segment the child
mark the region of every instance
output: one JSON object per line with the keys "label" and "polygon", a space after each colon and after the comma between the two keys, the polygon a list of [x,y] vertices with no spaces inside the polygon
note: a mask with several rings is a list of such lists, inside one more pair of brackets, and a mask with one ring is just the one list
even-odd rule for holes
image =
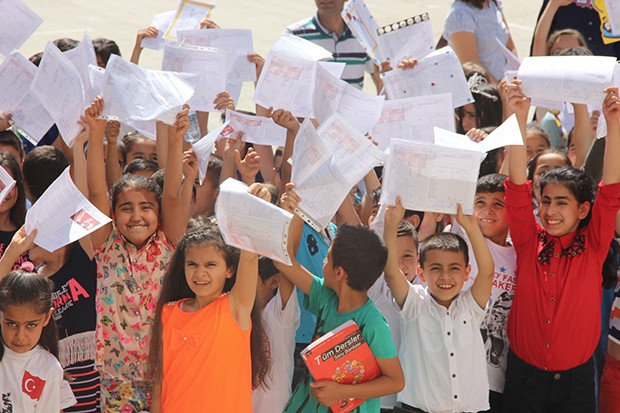
{"label": "child", "polygon": [[170,262],[158,304],[152,332],[149,371],[154,381],[152,413],[193,411],[206,412],[252,412],[252,360],[250,349],[250,334],[257,326],[250,317],[255,298],[258,275],[258,255],[249,252],[237,250],[225,244],[217,228],[200,228],[189,232],[180,242]]}
{"label": "child", "polygon": [[[407,222],[406,218],[399,223],[397,231],[397,239],[398,261],[400,269],[410,283],[420,283],[417,276],[418,248],[418,240],[416,231],[411,223]],[[393,303],[393,296],[382,274],[368,291],[368,296],[375,304],[385,318],[389,326],[393,341],[396,349],[399,349],[401,344],[401,323],[399,311],[395,307]],[[381,397],[381,408],[391,410],[396,406],[397,400],[397,394],[392,394],[387,396]]]}
{"label": "child", "polygon": [[[530,184],[525,175],[526,155],[524,146],[509,146],[509,178],[506,182],[506,201],[512,240],[517,254],[517,283],[507,328],[511,349],[508,358],[504,396],[504,410],[510,412],[590,412],[595,411],[594,372],[592,357],[601,333],[601,281],[602,265],[608,253],[613,234],[616,213],[620,207],[620,165],[614,158],[620,151],[620,103],[617,88],[607,88],[603,108],[608,127],[602,182],[599,187],[598,198],[593,207],[594,187],[589,177],[581,171],[568,167],[555,169],[546,173],[541,179],[541,202],[539,213],[542,226],[537,224],[533,214]],[[508,106],[515,112],[524,137],[530,102],[519,87],[520,80],[508,84]]]}
{"label": "child", "polygon": [[300,311],[297,296],[294,285],[287,279],[280,275],[272,260],[266,257],[260,257],[258,269],[260,280],[257,286],[257,294],[255,306],[260,309],[263,323],[269,344],[270,365],[268,379],[253,391],[253,413],[282,413],[291,395],[291,384],[293,376],[294,366],[295,333],[300,323]]}
{"label": "child", "polygon": [[400,355],[405,366],[406,387],[398,396],[404,407],[408,406],[427,412],[476,412],[488,409],[488,382],[484,347],[479,330],[484,316],[493,281],[493,260],[474,216],[463,216],[461,205],[458,206],[457,221],[466,231],[471,241],[479,271],[471,289],[461,293],[462,288],[470,273],[468,248],[464,240],[455,234],[443,233],[434,234],[422,241],[420,245],[418,275],[428,286],[414,285],[408,282],[398,265],[396,241],[397,228],[404,215],[404,210],[398,197],[395,205],[386,207],[384,234],[389,253],[385,271],[386,280],[400,309],[403,322]]}
{"label": "child", "polygon": [[[493,304],[488,306],[486,315],[481,327],[482,336],[486,351],[490,391],[489,400],[492,413],[501,412],[503,403],[502,398],[509,345],[506,333],[506,323],[514,295],[516,267],[516,256],[514,248],[508,237],[509,228],[504,193],[504,182],[507,176],[500,174],[491,174],[478,179],[474,201],[474,214],[489,249],[495,265],[493,286],[491,295]],[[453,223],[452,232],[464,238],[468,245],[470,256],[474,254],[468,237],[458,223]],[[475,274],[479,271],[475,258],[471,263],[471,274]],[[466,284],[471,286],[473,277]]]}
{"label": "child", "polygon": [[103,140],[105,121],[97,119],[103,109],[103,100],[99,96],[85,112],[90,131],[87,177],[90,201],[100,210],[110,214],[114,224],[109,224],[91,234],[98,270],[97,303],[97,346],[96,363],[101,372],[102,412],[115,412],[127,409],[138,411],[150,409],[151,383],[145,379],[150,327],[164,272],[174,247],[184,234],[187,220],[179,199],[182,175],[182,147],[183,137],[189,125],[187,106],[178,113],[175,124],[169,127],[168,140],[168,159],[163,193],[153,180],[140,176],[126,175],[111,188],[108,198],[105,174]]}
{"label": "child", "polygon": [[68,385],[63,379],[63,371],[57,359],[58,351],[58,338],[56,326],[51,319],[53,310],[52,295],[52,282],[35,274],[19,271],[12,271],[0,280],[0,313],[2,344],[0,348],[0,393],[2,397],[0,407],[3,412],[57,412],[77,403]]}
{"label": "child", "polygon": [[[379,410],[379,397],[398,392],[404,385],[402,369],[386,322],[372,301],[367,297],[367,291],[380,275],[385,264],[387,252],[379,237],[369,229],[361,226],[342,225],[339,229],[328,251],[327,257],[324,262],[322,279],[310,273],[294,257],[292,266],[276,264],[277,268],[305,294],[304,305],[309,311],[316,315],[315,339],[325,334],[347,321],[352,319],[360,326],[362,333],[375,357],[381,370],[381,376],[371,381],[354,385],[337,384],[331,381],[311,381],[308,371],[298,385],[285,410],[287,412],[327,412],[330,405],[344,398],[366,398],[367,400],[358,408],[357,412],[375,412]],[[281,204],[284,209],[293,211],[301,199],[292,191],[294,184],[287,184],[285,193],[281,199]],[[303,222],[298,216],[294,216],[289,239],[295,239],[300,234]]]}
{"label": "child", "polygon": [[[23,176],[17,159],[6,151],[0,154],[0,164],[6,171],[16,182],[14,188],[9,192],[0,205],[0,256],[2,256],[16,231],[24,224],[26,212],[26,196]],[[12,269],[20,269],[22,264],[28,262],[28,253],[24,252],[15,259]]]}

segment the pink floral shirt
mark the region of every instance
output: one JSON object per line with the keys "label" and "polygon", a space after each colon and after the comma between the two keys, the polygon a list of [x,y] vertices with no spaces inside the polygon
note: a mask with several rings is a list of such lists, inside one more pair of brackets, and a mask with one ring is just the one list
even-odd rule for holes
{"label": "pink floral shirt", "polygon": [[128,241],[114,229],[105,244],[94,251],[97,264],[97,323],[96,336],[97,342],[96,365],[106,376],[127,382],[142,381],[147,368],[148,350],[148,337],[155,312],[156,305],[165,270],[174,248],[166,238],[160,226],[144,247],[139,249]]}

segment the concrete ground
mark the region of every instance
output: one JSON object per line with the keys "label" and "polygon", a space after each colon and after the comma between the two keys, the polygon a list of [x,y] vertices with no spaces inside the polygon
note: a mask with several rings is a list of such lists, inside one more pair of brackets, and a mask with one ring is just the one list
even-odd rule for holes
{"label": "concrete ground", "polygon": [[[20,50],[26,57],[43,50],[47,41],[62,37],[82,38],[84,31],[88,32],[91,38],[104,37],[116,40],[124,57],[129,57],[133,47],[137,30],[149,25],[154,14],[176,9],[178,2],[174,0],[74,0],[51,1],[47,0],[23,0],[43,18],[44,22]],[[223,28],[252,28],[255,51],[265,56],[286,25],[312,15],[316,9],[313,0],[295,0],[286,2],[282,0],[222,0],[217,3],[211,17]],[[441,35],[444,19],[453,0],[439,0],[428,3],[421,0],[365,0],[379,24],[388,24],[403,18],[426,12],[430,15],[436,39]],[[527,55],[541,1],[503,0],[505,15],[521,57]],[[161,67],[161,52],[144,49],[140,64],[153,70]],[[245,86],[239,108],[252,110],[251,95],[251,84]]]}

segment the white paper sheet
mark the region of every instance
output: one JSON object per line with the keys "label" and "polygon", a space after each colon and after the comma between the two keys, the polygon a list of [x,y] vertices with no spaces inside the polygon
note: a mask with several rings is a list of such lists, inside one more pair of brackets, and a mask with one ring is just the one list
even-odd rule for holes
{"label": "white paper sheet", "polygon": [[603,89],[612,85],[612,80],[616,63],[616,57],[596,56],[538,56],[536,57],[526,57],[519,68],[518,77],[522,81],[521,88],[524,94],[534,99],[542,99],[552,101],[565,101],[575,103],[583,103],[600,107],[605,97]]}
{"label": "white paper sheet", "polygon": [[391,30],[379,35],[379,41],[383,56],[387,61],[392,62],[393,69],[404,59],[416,59],[421,60],[427,55],[435,50],[435,44],[431,22],[428,18],[428,14],[423,14],[428,19],[415,23],[411,24],[414,19],[422,18],[419,16],[415,16],[411,18],[403,19],[400,23],[395,23],[390,26]]}
{"label": "white paper sheet", "polygon": [[433,95],[385,101],[381,116],[378,122],[369,133],[382,151],[388,149],[390,138],[397,138],[410,141],[433,142],[433,127],[438,126],[456,132],[451,93]]}
{"label": "white paper sheet", "polygon": [[13,113],[11,120],[13,123],[13,127],[19,129],[21,134],[35,146],[52,127],[54,122],[50,115],[37,95],[31,90],[20,102],[20,109]]}
{"label": "white paper sheet", "polygon": [[315,81],[313,95],[313,113],[318,122],[322,123],[326,120],[334,113],[338,113],[348,122],[356,127],[361,133],[367,133],[379,119],[385,98],[384,96],[376,96],[368,94],[344,81],[333,76],[326,70],[319,65],[316,69]]}
{"label": "white paper sheet", "polygon": [[156,38],[146,37],[141,41],[141,47],[156,50],[161,50],[164,48],[165,40],[163,37],[165,32],[166,32],[172,23],[176,15],[176,11],[174,10],[169,11],[157,14],[154,16],[150,25],[154,27],[158,30],[158,34]]}
{"label": "white paper sheet", "polygon": [[304,182],[324,164],[330,160],[332,156],[328,148],[318,134],[312,123],[309,119],[305,119],[300,128],[295,139],[294,148],[292,156],[292,163],[294,166],[291,173],[291,183]]}
{"label": "white paper sheet", "polygon": [[16,183],[16,182],[7,171],[4,167],[0,167],[0,204],[3,202],[8,193],[12,190]]}
{"label": "white paper sheet", "polygon": [[211,3],[204,3],[193,0],[181,0],[178,6],[175,16],[164,34],[164,39],[177,40],[177,31],[187,30],[191,30],[200,28],[200,23],[205,17],[209,17],[215,5]]}
{"label": "white paper sheet", "polygon": [[288,265],[292,264],[287,248],[288,242],[288,231],[292,218],[292,214],[247,192],[248,188],[245,184],[232,178],[229,178],[220,185],[220,191],[216,202],[215,209],[218,226],[227,244],[252,252],[259,254]]}
{"label": "white paper sheet", "polygon": [[38,97],[58,128],[63,140],[71,147],[77,135],[81,130],[81,126],[77,123],[86,108],[84,90],[80,75],[71,61],[52,43],[48,42],[45,48],[43,56],[31,87]]}
{"label": "white paper sheet", "polygon": [[511,51],[496,37],[495,39],[499,46],[503,54],[506,59],[506,64],[504,68],[504,72],[513,71],[518,71],[521,64],[521,62],[515,54]]}
{"label": "white paper sheet", "polygon": [[125,121],[121,123],[133,129],[141,134],[145,137],[154,141],[156,141],[156,120],[150,121]]}
{"label": "white paper sheet", "polygon": [[209,112],[217,111],[213,102],[218,94],[224,91],[226,87],[226,52],[221,49],[206,47],[200,47],[188,45],[184,45],[170,41],[165,44],[162,66],[162,70],[175,72],[192,73],[198,75],[199,79],[194,94],[188,103],[193,110]]}
{"label": "white paper sheet", "polygon": [[477,150],[483,154],[497,148],[514,145],[518,146],[523,144],[523,140],[521,136],[520,130],[516,116],[513,114],[483,140],[479,142],[472,141],[468,136],[460,134],[437,127],[434,128],[434,142],[436,145],[458,149]]}
{"label": "white paper sheet", "polygon": [[[385,158],[383,153],[369,140],[351,126],[339,114],[333,114],[321,127],[317,132],[322,144],[317,144],[315,135],[308,124],[303,125],[299,132],[302,132],[300,146],[295,145],[293,157],[292,176],[300,181],[293,181],[296,185],[295,191],[302,198],[296,213],[317,231],[324,228],[332,218],[352,187],[363,178],[368,171],[382,162]],[[311,146],[315,146],[313,150],[306,155],[305,151]]]}
{"label": "white paper sheet", "polygon": [[95,96],[102,95],[103,85],[104,80],[105,76],[105,69],[100,67],[96,65],[88,64],[88,73],[91,86],[93,92]]}
{"label": "white paper sheet", "polygon": [[210,47],[222,49],[226,52],[227,60],[227,80],[230,82],[256,81],[256,66],[248,60],[247,55],[254,51],[251,30],[241,29],[230,29],[204,30],[197,30],[179,31],[177,35],[179,43],[184,44],[203,47]]}
{"label": "white paper sheet", "polygon": [[421,60],[414,70],[404,70],[396,69],[385,73],[383,78],[385,90],[389,99],[395,99],[444,93],[452,93],[452,100],[455,108],[470,103],[474,101],[458,58],[451,47],[447,46],[431,53]]}
{"label": "white paper sheet", "polygon": [[283,54],[272,49],[267,58],[256,87],[254,98],[254,102],[266,108],[272,107],[276,109],[282,108],[290,111],[296,117],[312,117],[312,95],[316,70],[316,62],[311,60],[304,60]]}
{"label": "white paper sheet", "polygon": [[362,46],[368,55],[372,57],[376,64],[380,64],[387,59],[380,47],[380,42],[378,33],[380,27],[363,0],[351,0],[345,7],[341,13],[343,19]]}
{"label": "white paper sheet", "polygon": [[95,51],[88,33],[85,33],[83,38],[79,45],[73,49],[64,52],[64,55],[72,62],[80,76],[84,90],[85,102],[92,102],[97,95],[94,91],[91,83],[89,71],[89,65],[97,66],[97,63]]}
{"label": "white paper sheet", "polygon": [[28,210],[25,221],[26,233],[30,233],[34,228],[38,229],[34,240],[35,244],[50,252],[77,240],[100,228],[112,220],[101,212],[84,197],[74,184],[69,173],[69,166],[65,171],[56,179],[32,207]]}
{"label": "white paper sheet", "polygon": [[287,33],[283,33],[273,46],[271,51],[304,60],[311,60],[316,61],[328,59],[332,58],[332,53],[320,46],[303,38]]}
{"label": "white paper sheet", "polygon": [[217,128],[206,135],[192,145],[192,148],[198,160],[199,183],[201,186],[205,178],[209,161],[214,143],[220,136],[222,130],[228,126],[228,122],[225,122]]}
{"label": "white paper sheet", "polygon": [[472,214],[481,153],[476,150],[471,151],[449,148],[427,143],[415,142],[409,142],[397,139],[393,139],[390,143],[390,153],[386,162],[382,188],[381,204],[394,205],[397,196],[401,196],[401,202],[406,209],[439,212],[455,214],[457,210],[457,203],[461,203],[465,214]]}
{"label": "white paper sheet", "polygon": [[174,123],[176,115],[185,103],[189,101],[193,94],[198,81],[198,76],[193,74],[148,70],[135,65],[116,55],[111,55],[106,68],[103,89],[104,104],[103,113],[103,118],[122,121],[133,120],[140,121],[159,120],[170,125]]}
{"label": "white paper sheet", "polygon": [[43,19],[39,16],[23,2],[20,0],[2,0],[0,3],[0,54],[7,56],[14,50],[18,50],[43,22]]}
{"label": "white paper sheet", "polygon": [[284,146],[286,139],[286,129],[278,125],[270,118],[248,115],[230,110],[226,110],[226,121],[237,131],[243,132],[242,141],[258,144],[277,146]]}
{"label": "white paper sheet", "polygon": [[38,68],[35,65],[16,51],[12,51],[0,66],[0,90],[4,91],[0,95],[0,116],[11,113],[13,125],[32,143],[36,144],[53,125],[53,121],[36,94],[30,89]]}

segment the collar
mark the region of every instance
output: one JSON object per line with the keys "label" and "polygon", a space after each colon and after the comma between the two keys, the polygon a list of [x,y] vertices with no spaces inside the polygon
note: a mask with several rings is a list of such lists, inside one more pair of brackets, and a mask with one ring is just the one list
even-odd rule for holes
{"label": "collar", "polygon": [[[332,38],[336,37],[336,33],[330,31],[321,24],[318,15],[318,10],[312,19],[313,22],[316,28],[324,35]],[[338,39],[337,37],[337,41],[345,40],[353,36],[349,28],[345,23],[345,29],[342,35]]]}
{"label": "collar", "polygon": [[540,264],[549,264],[551,258],[554,254],[554,247],[556,242],[558,242],[561,250],[561,254],[563,257],[570,256],[574,257],[575,256],[581,254],[585,251],[585,235],[583,229],[579,229],[576,233],[567,234],[561,237],[553,237],[547,234],[546,230],[542,230],[538,235],[538,240],[543,246],[538,255],[538,260]]}

